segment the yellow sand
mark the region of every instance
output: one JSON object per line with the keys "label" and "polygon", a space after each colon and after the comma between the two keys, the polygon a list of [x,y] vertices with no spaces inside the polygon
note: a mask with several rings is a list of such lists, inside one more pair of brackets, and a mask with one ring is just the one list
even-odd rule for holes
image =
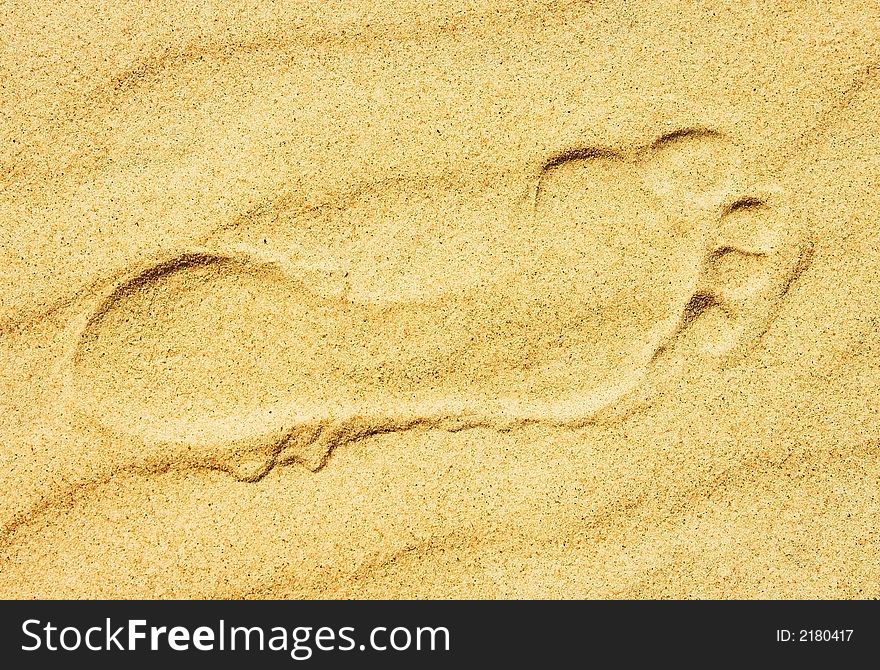
{"label": "yellow sand", "polygon": [[874,3],[582,2],[417,2],[413,0],[185,3],[85,1],[12,3],[0,19],[0,597],[548,597],[856,598],[880,596],[880,310],[880,11]]}

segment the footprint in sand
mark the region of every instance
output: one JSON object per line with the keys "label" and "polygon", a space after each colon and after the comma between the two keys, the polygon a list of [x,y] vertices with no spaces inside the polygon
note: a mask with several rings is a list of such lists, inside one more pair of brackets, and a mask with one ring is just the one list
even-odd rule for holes
{"label": "footprint in sand", "polygon": [[742,349],[761,335],[807,255],[776,193],[743,184],[744,172],[732,143],[715,131],[688,129],[666,135],[650,145],[620,149],[577,148],[549,158],[526,179],[501,175],[481,179],[393,180],[361,189],[328,206],[299,212],[280,205],[218,232],[200,248],[145,266],[107,289],[81,326],[68,374],[77,413],[170,462],[176,459],[228,470],[241,479],[256,480],[278,463],[298,462],[318,470],[337,445],[372,434],[424,426],[453,430],[473,426],[507,428],[524,423],[582,425],[674,369],[676,360],[697,355],[718,359]]}

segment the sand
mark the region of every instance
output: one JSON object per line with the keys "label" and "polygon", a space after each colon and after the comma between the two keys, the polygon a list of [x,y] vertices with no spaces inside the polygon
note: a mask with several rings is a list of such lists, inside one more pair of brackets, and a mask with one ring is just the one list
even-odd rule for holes
{"label": "sand", "polygon": [[0,25],[0,465],[0,596],[10,598],[880,598],[880,245],[880,12],[869,3],[575,2],[324,2],[116,3],[23,3],[4,8]]}

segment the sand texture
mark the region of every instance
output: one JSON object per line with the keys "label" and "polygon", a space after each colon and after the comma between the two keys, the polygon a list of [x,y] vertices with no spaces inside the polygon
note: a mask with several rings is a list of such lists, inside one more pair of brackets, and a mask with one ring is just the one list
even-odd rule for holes
{"label": "sand texture", "polygon": [[4,4],[0,20],[0,597],[299,598],[878,598],[880,594],[880,8],[875,2],[418,2],[411,0],[154,2],[40,1]]}

